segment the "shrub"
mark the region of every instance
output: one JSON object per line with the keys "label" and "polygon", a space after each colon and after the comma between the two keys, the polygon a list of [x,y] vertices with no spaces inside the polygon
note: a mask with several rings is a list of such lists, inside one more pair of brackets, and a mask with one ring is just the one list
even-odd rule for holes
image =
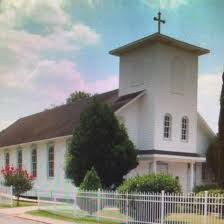
{"label": "shrub", "polygon": [[[117,189],[121,193],[132,193],[134,192],[139,193],[143,192],[150,193],[161,193],[162,189],[167,193],[173,193],[173,192],[177,193],[181,191],[180,185],[177,179],[173,178],[173,177],[168,175],[162,174],[155,175],[154,173],[149,175],[139,176],[127,180]],[[144,222],[158,222],[160,217],[161,211],[160,212],[161,207],[158,204],[162,197],[154,195],[149,197],[151,199],[150,203],[145,200],[146,195],[136,197],[131,194],[128,194],[129,205],[129,213],[134,220],[143,220],[144,216]],[[166,201],[164,208],[164,216],[170,211],[168,209],[172,206]],[[122,213],[126,213],[124,203],[120,203],[119,206]]]}
{"label": "shrub", "polygon": [[34,177],[27,172],[26,170],[20,169],[13,169],[15,168],[11,166],[7,166],[1,170],[1,172],[4,178],[4,185],[7,186],[12,186],[13,188],[13,193],[17,198],[17,207],[19,204],[19,199],[22,193],[24,193],[32,189]]}
{"label": "shrub", "polygon": [[[198,209],[201,213],[202,215],[204,211],[204,204],[201,202],[204,201],[200,198],[203,198],[205,195],[205,191],[207,191],[208,192],[209,202],[207,206],[208,211],[213,212],[217,212],[217,206],[214,206],[214,204],[219,204],[219,207],[218,205],[221,214],[224,214],[224,201],[223,197],[224,193],[224,189],[219,187],[220,186],[214,185],[207,185],[203,186],[199,189],[203,189],[201,191],[197,192],[196,191],[198,198],[195,199],[196,203],[198,203],[198,201],[201,205]],[[209,187],[213,187],[215,188],[210,188],[209,190]],[[221,197],[219,196],[222,195]],[[222,216],[223,218],[223,215]]]}
{"label": "shrub", "polygon": [[80,188],[81,190],[94,191],[100,189],[102,187],[100,178],[99,177],[95,169],[94,168],[93,166],[91,169],[92,170],[87,171],[87,172],[82,183],[81,182]]}
{"label": "shrub", "polygon": [[179,183],[178,180],[169,175],[161,174],[148,174],[150,175],[138,176],[129,179],[125,181],[118,187],[118,191],[121,192],[146,192],[159,193],[163,190],[168,193],[178,192],[182,191]]}
{"label": "shrub", "polygon": [[217,185],[215,184],[211,184],[209,185],[199,185],[194,187],[193,192],[197,193],[205,191],[214,190],[220,189],[221,188]]}
{"label": "shrub", "polygon": [[[92,167],[92,169],[88,171],[87,172],[82,183],[81,182],[80,189],[81,190],[78,194],[78,198],[77,201],[79,208],[86,211],[90,214],[92,214],[97,211],[97,190],[101,188],[101,181],[94,167]],[[90,192],[82,192],[84,191],[92,191]],[[87,195],[90,198],[86,198]],[[88,206],[85,205],[89,204],[88,205]]]}

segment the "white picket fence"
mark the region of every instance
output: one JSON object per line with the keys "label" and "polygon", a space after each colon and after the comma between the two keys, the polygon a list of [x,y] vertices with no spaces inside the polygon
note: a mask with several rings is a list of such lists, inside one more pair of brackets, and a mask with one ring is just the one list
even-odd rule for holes
{"label": "white picket fence", "polygon": [[145,193],[134,193],[130,194],[126,193],[111,192],[105,191],[90,191],[68,192],[48,192],[38,191],[38,205],[40,210],[46,210],[71,217],[93,217],[99,220],[111,220],[120,223],[163,224],[197,224],[224,224],[224,195],[211,195],[206,192],[203,194],[166,194],[163,192],[159,194]]}
{"label": "white picket fence", "polygon": [[10,187],[5,186],[1,184],[0,185],[0,206],[13,206],[13,193],[12,186]]}

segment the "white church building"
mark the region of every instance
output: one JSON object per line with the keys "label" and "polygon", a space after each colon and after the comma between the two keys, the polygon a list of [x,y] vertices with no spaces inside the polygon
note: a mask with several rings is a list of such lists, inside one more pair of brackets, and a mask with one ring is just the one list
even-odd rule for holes
{"label": "white church building", "polygon": [[[159,32],[128,44],[108,52],[120,58],[119,69],[119,89],[98,95],[101,100],[111,105],[118,118],[126,127],[130,138],[138,150],[139,165],[127,175],[129,176],[153,173],[167,173],[179,179],[184,192],[190,192],[194,186],[210,181],[206,175],[205,165],[206,159],[205,154],[208,146],[214,134],[197,110],[198,66],[198,57],[207,54],[209,50],[183,42],[161,34]],[[72,135],[73,130],[79,123],[80,114],[88,104],[88,100],[86,99],[75,103],[64,105],[20,119],[0,133],[0,167],[7,165],[25,168],[35,176],[35,187],[45,190],[72,190],[75,186],[65,177],[65,158],[68,142]]]}

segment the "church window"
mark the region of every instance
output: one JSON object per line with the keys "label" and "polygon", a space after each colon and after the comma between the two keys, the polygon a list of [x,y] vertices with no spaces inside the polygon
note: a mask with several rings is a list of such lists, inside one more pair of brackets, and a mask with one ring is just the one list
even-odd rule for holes
{"label": "church window", "polygon": [[31,154],[31,172],[33,177],[37,177],[37,150],[35,146],[33,149],[32,147]]}
{"label": "church window", "polygon": [[54,149],[54,145],[49,145],[48,150],[48,177],[54,177],[54,162],[55,158]]}
{"label": "church window", "polygon": [[157,172],[163,174],[168,174],[168,163],[158,161],[157,164]]}
{"label": "church window", "polygon": [[183,95],[184,93],[185,74],[185,67],[184,63],[181,58],[177,57],[175,57],[172,62],[171,67],[171,92],[174,94],[179,94]]}
{"label": "church window", "polygon": [[163,133],[164,139],[171,139],[171,130],[172,122],[172,118],[170,114],[166,114],[164,117],[164,135]]}
{"label": "church window", "polygon": [[[71,146],[72,140],[73,139],[69,138],[66,140],[66,146],[65,159],[69,157],[69,151]],[[64,167],[64,171],[65,179],[69,179],[69,176],[67,172],[66,167]]]}
{"label": "church window", "polygon": [[188,141],[188,135],[189,129],[188,131],[189,127],[189,121],[188,117],[184,116],[182,119],[181,124],[181,140],[184,141]]}
{"label": "church window", "polygon": [[17,167],[20,169],[22,169],[22,162],[23,158],[22,151],[20,148],[17,152]]}
{"label": "church window", "polygon": [[5,166],[9,166],[10,164],[10,156],[9,152],[5,152]]}

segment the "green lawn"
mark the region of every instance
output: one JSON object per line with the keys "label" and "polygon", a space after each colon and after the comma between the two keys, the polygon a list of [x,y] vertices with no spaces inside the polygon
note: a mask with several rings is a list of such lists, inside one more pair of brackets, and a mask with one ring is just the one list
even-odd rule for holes
{"label": "green lawn", "polygon": [[[99,223],[106,224],[119,224],[123,222],[120,222],[108,221],[108,219],[100,219],[100,222],[97,222],[95,218],[85,217],[74,217],[68,216],[67,216],[66,212],[64,215],[61,213],[56,214],[48,211],[39,210],[41,211],[32,211],[27,213],[35,216],[39,216],[66,221],[73,222],[79,224],[95,224]],[[171,223],[174,224],[181,224],[204,224],[204,217],[203,215],[189,214],[173,214],[166,217],[165,222],[167,224]],[[224,219],[222,219],[215,215],[209,215],[207,218],[207,224],[224,224]],[[112,217],[119,218],[120,220],[121,216],[123,218],[121,214],[117,213],[117,214],[112,212],[112,213],[108,211],[101,211],[99,215],[102,217],[103,216],[108,218]]]}
{"label": "green lawn", "polygon": [[97,223],[106,224],[118,224],[118,222],[116,222],[105,220],[100,220],[99,222],[94,218],[86,218],[88,217],[83,218],[73,217],[75,218],[65,216],[61,214],[58,214],[52,213],[48,211],[37,210],[35,211],[31,211],[26,213],[28,214],[36,216],[38,216],[50,218],[64,221],[73,222],[79,224],[99,224]]}
{"label": "green lawn", "polygon": [[[172,214],[166,218],[166,223],[171,223],[194,224],[204,224],[204,217],[203,215],[191,214]],[[224,224],[224,219],[222,219],[215,215],[210,215],[208,216],[207,217],[207,224]]]}
{"label": "green lawn", "polygon": [[[37,206],[37,203],[33,202],[24,201],[20,201],[19,206],[17,206],[17,204],[16,200],[13,200],[13,207],[20,207],[33,206]],[[1,204],[0,203],[0,208],[9,208],[12,206]]]}

